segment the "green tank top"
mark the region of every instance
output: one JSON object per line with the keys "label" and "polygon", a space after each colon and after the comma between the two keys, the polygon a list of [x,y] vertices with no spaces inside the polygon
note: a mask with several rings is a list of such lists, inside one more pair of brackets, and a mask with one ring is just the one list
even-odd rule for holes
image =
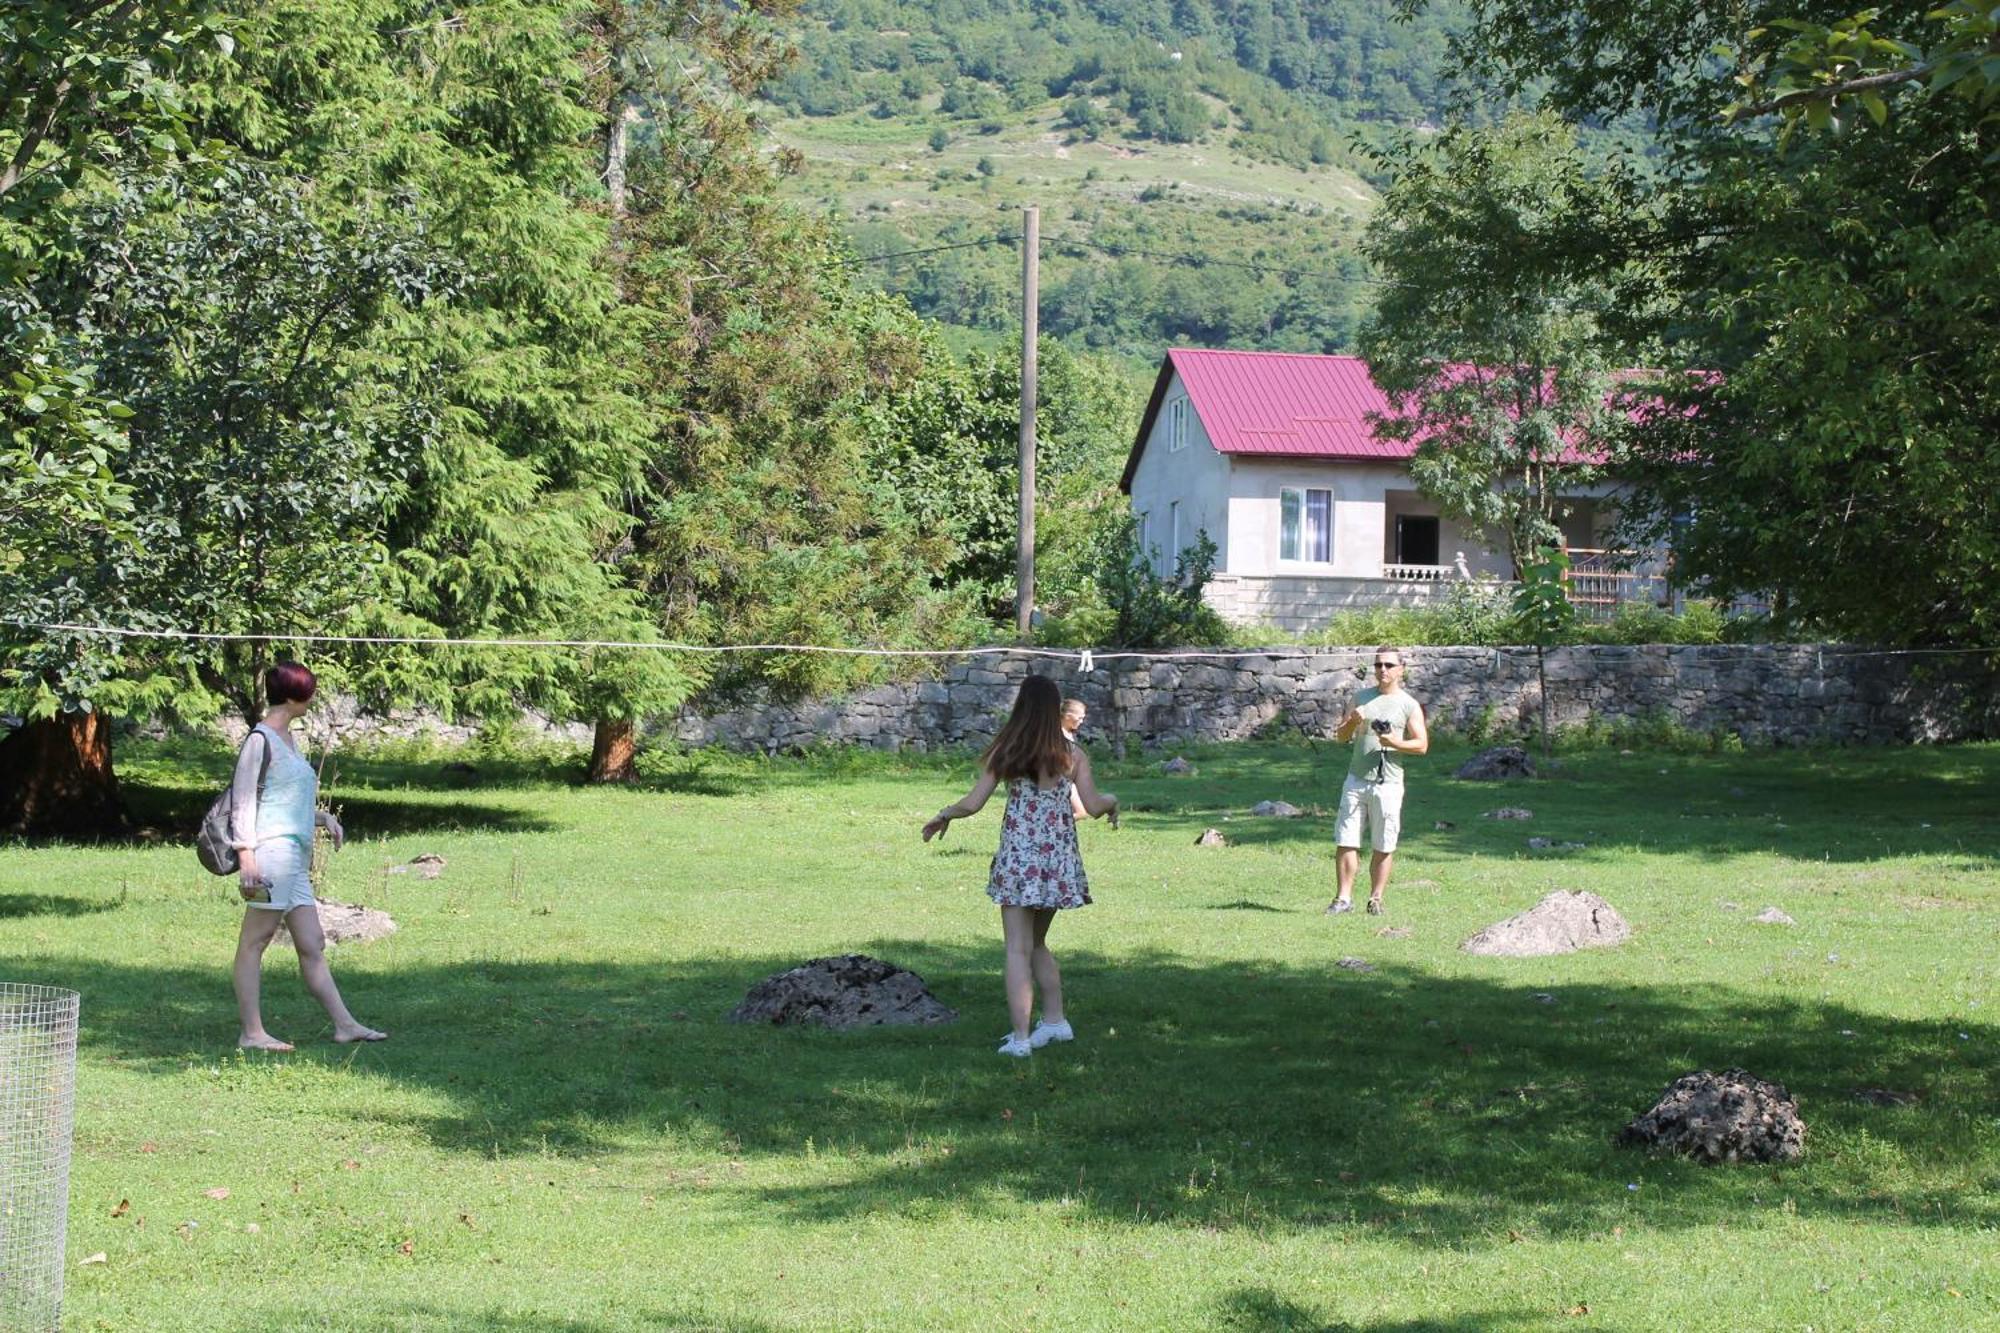
{"label": "green tank top", "polygon": [[1390,734],[1398,739],[1409,739],[1411,719],[1419,712],[1417,701],[1406,690],[1387,694],[1374,687],[1368,687],[1357,696],[1355,704],[1364,721],[1353,739],[1353,751],[1348,772],[1352,776],[1368,781],[1397,784],[1404,780],[1400,752],[1382,747],[1372,724],[1377,720],[1386,720],[1390,725]]}

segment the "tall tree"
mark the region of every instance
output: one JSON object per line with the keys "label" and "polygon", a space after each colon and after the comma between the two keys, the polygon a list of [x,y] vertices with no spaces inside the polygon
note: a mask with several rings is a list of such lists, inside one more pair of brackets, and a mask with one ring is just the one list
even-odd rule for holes
{"label": "tall tree", "polygon": [[[489,0],[444,15],[417,0],[260,0],[233,16],[230,42],[193,46],[182,63],[184,138],[256,166],[295,207],[298,235],[334,238],[300,251],[289,277],[339,297],[316,336],[342,326],[341,346],[263,383],[290,396],[280,437],[322,459],[340,456],[348,489],[311,501],[350,507],[323,535],[341,538],[340,557],[297,571],[329,595],[254,605],[231,588],[213,627],[238,634],[304,625],[330,632],[643,639],[650,621],[604,554],[627,528],[621,500],[638,484],[646,429],[633,388],[635,343],[604,269],[604,222],[594,209],[598,112],[587,101],[583,7]],[[565,651],[446,657],[431,650],[358,649],[319,657],[372,702],[420,700],[451,711],[509,712],[525,702],[559,713],[577,706],[606,663]],[[97,635],[42,646],[65,661],[59,703],[79,713],[155,710],[203,680],[252,697],[258,655],[193,644],[165,655]],[[347,327],[338,302],[373,299],[365,238],[397,220],[407,235],[450,257],[456,300],[428,301],[400,275],[388,302]],[[102,561],[61,588],[86,623],[185,623],[189,584],[142,607],[123,594],[118,564]],[[670,660],[651,653],[617,667],[628,691],[644,683],[673,698],[685,689]],[[209,293],[229,265],[227,236],[212,250],[186,248],[190,280]],[[226,485],[204,497],[203,518],[225,519],[246,494]],[[226,393],[227,375],[180,371],[172,383]],[[185,461],[166,456],[122,465],[160,481]],[[178,516],[166,508],[133,516],[133,526],[160,531]],[[145,483],[134,494],[187,501],[185,485]],[[132,369],[148,364],[148,348],[119,344]],[[88,203],[86,180],[63,199],[71,213]],[[78,297],[79,309],[115,298],[110,286]]]}
{"label": "tall tree", "polygon": [[103,657],[30,628],[58,607],[45,596],[89,577],[79,564],[80,539],[131,553],[130,491],[117,477],[132,411],[105,390],[86,341],[48,311],[39,282],[47,265],[75,249],[78,208],[118,173],[172,160],[190,146],[179,74],[191,49],[210,40],[226,52],[231,39],[210,26],[212,6],[204,3],[137,4],[90,0],[85,3],[18,2],[0,11],[0,443],[0,650],[8,664],[0,679],[0,710],[23,714],[26,723],[0,740],[0,827],[60,830],[106,828],[122,819],[107,729],[82,684],[99,673]]}
{"label": "tall tree", "polygon": [[1578,232],[1618,213],[1622,181],[1588,170],[1572,129],[1551,117],[1520,114],[1489,130],[1459,127],[1385,157],[1395,175],[1363,243],[1387,284],[1360,342],[1376,380],[1397,406],[1375,423],[1384,436],[1416,443],[1411,472],[1416,484],[1446,515],[1490,534],[1506,546],[1518,577],[1537,552],[1563,540],[1559,525],[1574,494],[1603,476],[1617,346],[1606,319],[1617,298],[1614,283],[1592,267],[1596,249],[1578,247]]}
{"label": "tall tree", "polygon": [[[1723,8],[1678,0],[1642,0],[1610,10],[1566,0],[1477,0],[1459,52],[1472,71],[1517,89],[1544,84],[1553,103],[1571,117],[1600,117],[1643,106],[1658,111],[1664,166],[1647,180],[1648,204],[1621,233],[1600,228],[1593,243],[1603,266],[1629,265],[1642,255],[1658,284],[1645,310],[1672,372],[1656,387],[1678,409],[1648,414],[1628,463],[1640,486],[1641,539],[1670,535],[1680,575],[1718,594],[1770,593],[1783,620],[1819,631],[1897,643],[1990,645],[2000,604],[2000,514],[1989,479],[2000,458],[2000,298],[1990,278],[2000,267],[2000,124],[1991,90],[1992,15],[1956,5],[1872,10],[1861,25],[1846,4],[1761,0]],[[1914,76],[1870,89],[1853,86],[1888,50]],[[1850,105],[1842,133],[1784,134],[1781,112],[1790,108],[1825,126]]]}
{"label": "tall tree", "polygon": [[[604,0],[590,14],[588,63],[592,101],[601,106],[602,171],[609,226],[608,272],[619,296],[635,316],[634,329],[645,329],[653,317],[635,300],[634,247],[659,246],[661,222],[657,189],[640,205],[649,215],[636,241],[632,179],[634,147],[643,142],[651,174],[683,172],[694,196],[714,163],[746,151],[754,126],[743,100],[788,61],[792,50],[771,21],[794,12],[799,0],[756,0],[740,5],[711,0],[666,0],[662,3]],[[679,692],[639,691],[628,671],[605,678],[588,695],[595,736],[588,774],[591,781],[625,781],[635,776],[637,721],[645,713],[675,702],[699,679],[682,668],[672,678]],[[656,476],[642,478],[626,497],[634,523],[643,518]],[[621,534],[612,558],[626,561],[639,549]],[[630,595],[641,596],[642,574],[624,585]],[[710,194],[710,202],[729,207],[733,201]]]}

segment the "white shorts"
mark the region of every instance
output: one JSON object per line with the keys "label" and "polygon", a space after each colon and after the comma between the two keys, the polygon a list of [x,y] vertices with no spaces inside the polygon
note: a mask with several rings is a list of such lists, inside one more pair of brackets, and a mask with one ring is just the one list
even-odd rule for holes
{"label": "white shorts", "polygon": [[1358,849],[1362,844],[1364,830],[1372,833],[1372,849],[1381,854],[1396,850],[1400,829],[1404,784],[1366,781],[1349,774],[1344,781],[1336,819],[1335,842],[1338,847]]}
{"label": "white shorts", "polygon": [[247,907],[286,912],[316,903],[310,877],[310,852],[292,837],[281,837],[259,843],[256,849],[258,872],[270,884],[270,900],[266,902],[247,902]]}

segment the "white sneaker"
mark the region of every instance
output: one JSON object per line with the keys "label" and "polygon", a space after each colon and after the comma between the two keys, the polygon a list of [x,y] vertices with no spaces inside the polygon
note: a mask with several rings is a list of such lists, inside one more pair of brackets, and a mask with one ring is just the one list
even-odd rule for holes
{"label": "white sneaker", "polygon": [[998,1054],[1018,1058],[1026,1058],[1031,1056],[1033,1048],[1030,1039],[1009,1034],[998,1048]]}
{"label": "white sneaker", "polygon": [[1073,1041],[1074,1037],[1073,1029],[1067,1020],[1052,1024],[1044,1020],[1037,1022],[1028,1039],[1030,1047],[1039,1048],[1052,1043]]}

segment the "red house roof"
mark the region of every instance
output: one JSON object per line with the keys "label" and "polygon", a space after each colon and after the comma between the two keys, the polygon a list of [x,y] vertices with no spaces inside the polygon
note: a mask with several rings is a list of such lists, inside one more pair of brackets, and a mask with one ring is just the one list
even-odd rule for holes
{"label": "red house roof", "polygon": [[[1415,455],[1416,442],[1377,437],[1368,422],[1370,413],[1391,414],[1391,401],[1375,383],[1366,362],[1357,356],[1172,348],[1164,359],[1121,478],[1120,487],[1127,494],[1171,380],[1177,372],[1215,449],[1221,454],[1347,461],[1403,461]],[[1636,416],[1646,406],[1629,404],[1623,409]],[[1588,456],[1565,448],[1571,462]]]}
{"label": "red house roof", "polygon": [[1173,375],[1178,373],[1210,439],[1219,453],[1346,460],[1402,460],[1413,456],[1414,444],[1377,438],[1367,423],[1368,414],[1386,412],[1390,401],[1372,380],[1365,360],[1350,356],[1176,348],[1167,351],[1121,480],[1121,488],[1127,491]]}

